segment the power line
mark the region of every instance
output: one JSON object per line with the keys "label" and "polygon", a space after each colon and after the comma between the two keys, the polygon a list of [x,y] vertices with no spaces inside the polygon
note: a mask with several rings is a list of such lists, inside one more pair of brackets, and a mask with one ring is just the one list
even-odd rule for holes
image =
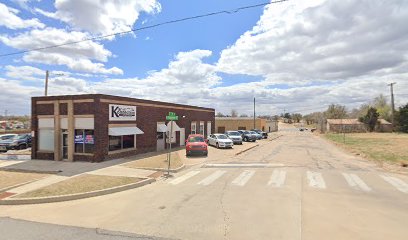
{"label": "power line", "polygon": [[83,42],[97,40],[131,33],[148,29],[154,28],[165,25],[186,21],[196,19],[208,17],[223,14],[234,14],[240,11],[258,7],[265,6],[271,4],[279,3],[288,1],[290,0],[277,0],[275,1],[267,2],[251,5],[241,7],[231,10],[225,10],[198,15],[179,19],[167,21],[160,23],[143,27],[138,28],[134,28],[130,30],[126,31],[118,32],[106,35],[99,36],[88,38],[82,40],[69,42],[61,44],[53,45],[42,47],[31,49],[21,51],[2,54],[0,56],[1,57],[16,55],[35,51],[39,51],[54,48],[56,48],[68,45],[77,44]]}

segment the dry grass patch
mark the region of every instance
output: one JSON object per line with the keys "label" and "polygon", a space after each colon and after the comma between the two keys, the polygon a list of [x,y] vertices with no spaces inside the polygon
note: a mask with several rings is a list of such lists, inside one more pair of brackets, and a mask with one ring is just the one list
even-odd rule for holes
{"label": "dry grass patch", "polygon": [[46,187],[42,188],[29,192],[17,196],[14,198],[26,198],[45,197],[65,195],[83,193],[93,191],[101,190],[125,185],[138,182],[143,179],[130,177],[110,176],[94,175],[88,174],[84,174],[79,176],[75,177],[50,185]]}
{"label": "dry grass patch", "polygon": [[28,182],[40,179],[48,175],[47,174],[31,173],[16,172],[6,171],[0,171],[0,190],[3,189]]}
{"label": "dry grass patch", "polygon": [[[167,153],[163,154],[157,155],[156,156],[148,157],[130,162],[123,165],[124,166],[132,168],[155,168],[166,169],[168,168]],[[177,152],[172,152],[171,154],[170,169],[176,169],[182,166],[183,164],[182,158],[180,156]]]}
{"label": "dry grass patch", "polygon": [[329,139],[346,148],[353,152],[361,154],[366,157],[372,160],[383,162],[383,161],[393,163],[404,164],[408,163],[408,134],[386,133],[360,133],[346,134],[345,139],[345,144],[343,141],[343,134],[337,134],[329,133],[324,136]]}

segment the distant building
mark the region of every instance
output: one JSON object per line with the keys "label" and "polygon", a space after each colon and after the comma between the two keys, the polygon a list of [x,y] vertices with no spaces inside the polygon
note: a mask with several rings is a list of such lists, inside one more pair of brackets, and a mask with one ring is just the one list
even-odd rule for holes
{"label": "distant building", "polygon": [[[254,118],[250,117],[216,117],[215,120],[215,131],[218,133],[224,133],[225,131],[236,130],[249,130],[254,129]],[[255,129],[259,129],[266,132],[273,132],[278,130],[278,122],[274,120],[269,120],[261,118],[256,118],[255,121]]]}
{"label": "distant building", "polygon": [[[357,133],[366,132],[368,131],[366,125],[358,120],[359,119],[327,119],[327,131],[330,132],[335,132],[340,133],[344,132],[349,133]],[[392,132],[392,124],[387,121],[383,119],[378,119],[377,126],[376,124],[375,131],[378,132]]]}

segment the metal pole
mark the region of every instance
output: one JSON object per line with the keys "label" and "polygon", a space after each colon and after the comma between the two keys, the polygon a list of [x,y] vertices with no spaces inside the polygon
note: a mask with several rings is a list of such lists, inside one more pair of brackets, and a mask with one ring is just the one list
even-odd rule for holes
{"label": "metal pole", "polygon": [[46,70],[45,85],[45,94],[43,95],[47,96],[48,94],[48,84],[49,72],[50,71]]}
{"label": "metal pole", "polygon": [[170,125],[169,141],[170,147],[169,145],[169,150],[168,165],[168,170],[167,174],[169,177],[170,173],[170,166],[171,156],[172,142],[171,144],[172,136],[172,126],[173,128],[172,124],[173,126],[172,122],[174,121],[170,121],[170,123],[171,127]]}
{"label": "metal pole", "polygon": [[257,120],[255,120],[256,116],[255,105],[255,96],[254,98],[254,114],[253,119],[254,129],[256,129],[256,125],[255,121]]}
{"label": "metal pole", "polygon": [[391,100],[392,116],[392,128],[394,131],[395,123],[395,111],[394,98],[393,89],[393,85],[397,83],[394,82],[387,85],[390,86],[391,96]]}

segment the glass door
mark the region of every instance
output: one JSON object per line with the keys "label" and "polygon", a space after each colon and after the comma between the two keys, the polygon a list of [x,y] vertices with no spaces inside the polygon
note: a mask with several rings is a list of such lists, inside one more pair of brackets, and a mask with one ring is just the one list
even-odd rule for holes
{"label": "glass door", "polygon": [[62,157],[63,159],[67,159],[68,157],[68,134],[67,132],[63,132],[62,135]]}

